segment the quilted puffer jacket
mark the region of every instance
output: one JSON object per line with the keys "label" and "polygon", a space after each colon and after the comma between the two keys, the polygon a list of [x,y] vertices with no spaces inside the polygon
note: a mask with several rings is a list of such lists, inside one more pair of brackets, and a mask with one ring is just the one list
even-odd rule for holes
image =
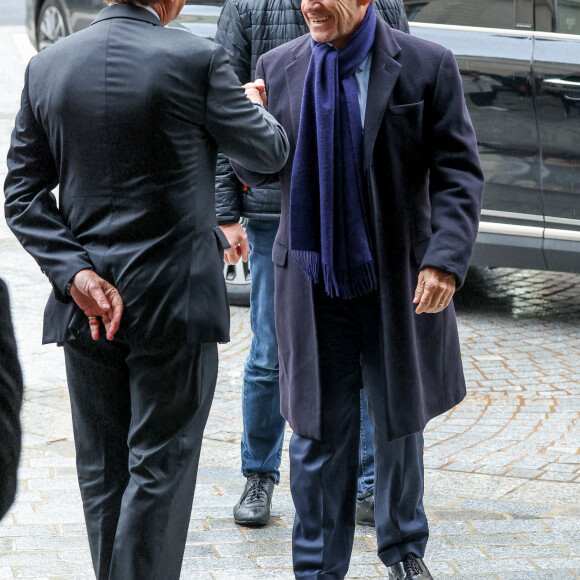
{"label": "quilted puffer jacket", "polygon": [[[253,80],[258,59],[264,53],[308,32],[308,28],[300,9],[300,0],[227,0],[220,15],[215,40],[226,49],[233,67],[242,85]],[[250,189],[246,191],[235,175],[227,158],[220,154],[218,157],[216,175],[216,211],[219,225],[237,222],[241,216],[251,218],[278,218],[280,211],[280,192],[277,186]],[[375,7],[378,13],[394,28],[408,32],[409,27],[402,0],[376,0]]]}

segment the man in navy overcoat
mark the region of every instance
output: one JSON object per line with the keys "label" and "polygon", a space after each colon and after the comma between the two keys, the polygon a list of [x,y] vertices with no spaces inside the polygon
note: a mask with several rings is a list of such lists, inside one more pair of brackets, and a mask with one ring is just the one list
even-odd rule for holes
{"label": "man in navy overcoat", "polygon": [[347,574],[354,532],[359,390],[364,382],[375,432],[376,471],[375,506],[378,553],[393,579],[431,579],[423,559],[429,532],[423,506],[423,429],[429,420],[458,404],[466,394],[452,296],[464,281],[477,231],[484,183],[475,135],[465,106],[460,76],[453,55],[445,48],[396,31],[376,17],[370,0],[302,0],[302,9],[311,33],[265,54],[258,63],[256,86],[265,81],[269,110],[287,130],[292,150],[286,166],[275,176],[258,175],[236,167],[241,180],[254,187],[279,178],[282,191],[281,223],[272,252],[276,267],[275,308],[280,361],[281,408],[294,431],[290,446],[291,486],[296,512],[293,540],[294,571],[297,578],[343,578]]}

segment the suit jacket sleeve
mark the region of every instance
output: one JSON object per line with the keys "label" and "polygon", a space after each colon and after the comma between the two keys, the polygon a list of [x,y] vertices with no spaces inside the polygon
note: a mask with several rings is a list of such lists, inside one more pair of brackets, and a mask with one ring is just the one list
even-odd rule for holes
{"label": "suit jacket sleeve", "polygon": [[285,131],[277,121],[262,107],[255,106],[246,98],[237,78],[227,61],[226,53],[221,46],[215,45],[208,81],[208,92],[205,125],[222,152],[233,161],[252,171],[267,173],[275,173],[283,167],[287,159],[289,151],[289,144]]}
{"label": "suit jacket sleeve", "polygon": [[482,202],[484,180],[479,160],[476,137],[466,107],[459,73],[455,59],[450,51],[446,50],[441,60],[430,108],[427,113],[430,154],[429,192],[431,205],[431,223],[433,234],[420,268],[432,266],[454,274],[459,288],[465,278],[477,234]]}
{"label": "suit jacket sleeve", "polygon": [[8,291],[5,284],[0,279],[0,439],[1,443],[0,448],[0,519],[5,515],[13,501],[16,493],[17,471],[21,445],[21,432],[19,416],[22,401],[23,389],[22,375],[18,361],[9,305]]}
{"label": "suit jacket sleeve", "polygon": [[[271,172],[263,172],[246,167],[236,162],[236,160],[232,159],[232,167],[241,182],[251,187],[258,187],[269,184],[276,183],[279,181],[278,174]],[[263,64],[263,57],[260,57],[257,64],[256,73],[256,78],[262,78],[267,83],[266,76]],[[284,164],[278,169],[281,170]]]}
{"label": "suit jacket sleeve", "polygon": [[54,288],[56,298],[64,302],[71,300],[65,294],[66,285],[79,270],[93,267],[88,255],[72,232],[64,223],[51,190],[58,184],[58,173],[46,134],[41,124],[35,117],[29,96],[29,81],[30,67],[26,71],[20,110],[16,118],[7,160],[8,174],[5,183],[5,213],[8,225],[24,247],[34,258],[48,277]]}

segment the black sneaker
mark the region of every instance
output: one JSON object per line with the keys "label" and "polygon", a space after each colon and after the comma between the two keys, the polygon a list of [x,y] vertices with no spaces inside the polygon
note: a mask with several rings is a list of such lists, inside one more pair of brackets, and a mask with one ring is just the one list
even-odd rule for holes
{"label": "black sneaker", "polygon": [[270,509],[275,482],[272,477],[262,474],[252,474],[247,479],[244,491],[233,511],[234,519],[237,524],[254,527],[264,526],[268,523],[270,516]]}
{"label": "black sneaker", "polygon": [[411,554],[407,554],[403,560],[389,567],[389,580],[433,580],[432,576],[421,558],[418,558]]}
{"label": "black sneaker", "polygon": [[374,504],[374,494],[371,494],[361,499],[357,498],[356,507],[355,520],[356,524],[375,527]]}

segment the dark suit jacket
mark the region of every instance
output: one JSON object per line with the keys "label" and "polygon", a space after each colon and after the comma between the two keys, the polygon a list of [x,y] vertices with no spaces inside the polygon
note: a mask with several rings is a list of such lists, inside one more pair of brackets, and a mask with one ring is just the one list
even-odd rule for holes
{"label": "dark suit jacket", "polygon": [[[120,3],[104,9],[89,28],[64,39],[33,58],[26,72],[26,81],[9,153],[5,211],[9,226],[47,274],[54,288],[45,312],[44,342],[63,342],[88,323],[80,310],[65,295],[65,287],[77,271],[90,267],[118,288],[126,306],[120,333],[132,339],[183,342],[221,342],[229,340],[229,313],[223,276],[223,249],[227,242],[216,225],[214,202],[214,181],[217,146],[246,167],[265,172],[278,171],[287,157],[287,139],[271,115],[247,101],[221,47],[178,29],[166,28],[146,9]],[[59,209],[51,190],[59,183]]]}
{"label": "dark suit jacket", "polygon": [[17,355],[16,346],[11,318],[8,291],[6,285],[0,279],[0,520],[5,514],[14,500],[17,484],[17,468],[20,454],[21,442],[21,432],[19,416],[22,401],[23,389],[22,377]]}
{"label": "dark suit jacket", "polygon": [[[384,397],[377,410],[388,418],[390,440],[422,430],[428,420],[458,404],[466,394],[453,303],[441,313],[416,315],[412,301],[420,269],[429,265],[455,274],[459,287],[464,280],[477,232],[484,181],[478,157],[476,140],[464,101],[460,77],[453,55],[444,48],[392,29],[379,18],[372,58],[364,132],[364,179],[368,192],[368,220],[379,281],[382,345],[385,381]],[[321,399],[311,283],[289,254],[289,195],[293,157],[300,119],[302,89],[311,54],[310,36],[304,36],[264,55],[259,62],[256,75],[265,79],[269,109],[287,130],[291,145],[291,156],[279,175],[282,192],[281,222],[272,253],[276,268],[275,305],[279,352],[282,413],[298,435],[321,439]],[[271,180],[236,168],[241,180],[252,187]]]}

